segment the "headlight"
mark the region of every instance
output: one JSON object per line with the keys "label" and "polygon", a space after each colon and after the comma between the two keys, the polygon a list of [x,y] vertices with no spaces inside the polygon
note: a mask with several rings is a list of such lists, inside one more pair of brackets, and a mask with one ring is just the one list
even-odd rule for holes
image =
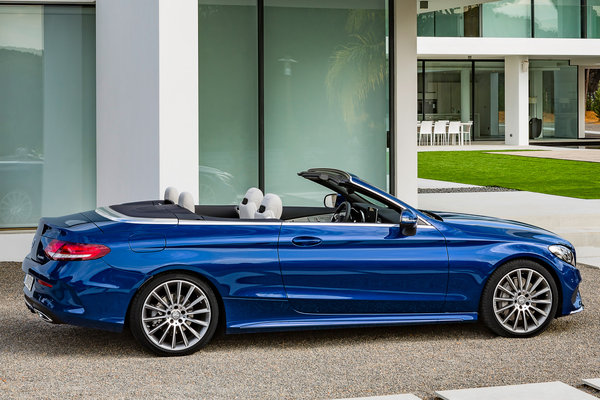
{"label": "headlight", "polygon": [[574,266],[575,266],[575,258],[573,253],[570,249],[565,246],[561,245],[552,245],[547,248],[555,255],[555,256],[564,261]]}

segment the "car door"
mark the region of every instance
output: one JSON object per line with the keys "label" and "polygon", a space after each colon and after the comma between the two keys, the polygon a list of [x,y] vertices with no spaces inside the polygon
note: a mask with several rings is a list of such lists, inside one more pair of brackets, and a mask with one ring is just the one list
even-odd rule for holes
{"label": "car door", "polygon": [[444,236],[432,225],[419,225],[415,236],[403,236],[398,225],[374,223],[306,223],[284,222],[281,229],[278,248],[283,282],[289,301],[296,311],[308,313],[397,313],[442,312],[447,289],[448,271],[448,258]]}

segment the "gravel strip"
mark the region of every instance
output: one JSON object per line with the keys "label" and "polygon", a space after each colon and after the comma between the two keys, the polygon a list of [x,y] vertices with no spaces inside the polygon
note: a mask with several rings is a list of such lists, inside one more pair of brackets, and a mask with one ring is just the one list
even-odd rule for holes
{"label": "gravel strip", "polygon": [[51,325],[43,322],[24,307],[21,291],[23,276],[18,263],[0,263],[0,398],[45,398],[68,399],[91,398],[131,398],[316,399],[385,395],[411,392],[425,399],[433,399],[433,391],[486,386],[541,382],[558,380],[582,389],[581,378],[600,377],[600,270],[581,266],[583,281],[581,289],[586,310],[581,314],[555,320],[543,335],[529,339],[509,339],[496,337],[479,324],[460,324],[235,335],[217,337],[208,347],[191,356],[176,358],[157,358],[142,350],[129,333],[117,334],[63,325]]}
{"label": "gravel strip", "polygon": [[419,194],[442,193],[462,193],[485,192],[504,192],[519,191],[515,189],[506,188],[495,186],[473,186],[471,187],[443,188],[419,188],[418,191]]}

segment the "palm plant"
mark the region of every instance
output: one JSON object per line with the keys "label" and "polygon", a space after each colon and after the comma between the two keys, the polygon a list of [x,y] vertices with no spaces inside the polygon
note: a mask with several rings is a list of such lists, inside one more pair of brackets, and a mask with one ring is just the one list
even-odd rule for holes
{"label": "palm plant", "polygon": [[349,121],[361,118],[359,108],[373,91],[387,84],[388,74],[388,65],[386,57],[386,45],[382,22],[386,20],[384,10],[374,10],[356,9],[349,11],[345,29],[349,37],[348,43],[337,48],[332,55],[326,79],[326,84],[328,96],[331,102],[340,105],[345,120]]}

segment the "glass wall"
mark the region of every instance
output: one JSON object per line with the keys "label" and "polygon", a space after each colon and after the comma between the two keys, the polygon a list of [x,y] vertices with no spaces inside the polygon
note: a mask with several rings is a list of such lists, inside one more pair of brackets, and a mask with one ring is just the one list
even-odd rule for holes
{"label": "glass wall", "polygon": [[600,38],[600,0],[587,0],[586,15],[587,37],[590,38]]}
{"label": "glass wall", "polygon": [[545,38],[577,38],[581,37],[581,30],[580,26],[581,16],[581,5],[580,0],[534,0],[534,18],[535,22],[534,29],[534,37]]}
{"label": "glass wall", "polygon": [[96,203],[95,116],[95,8],[83,6],[0,5],[0,228],[28,227],[35,226],[41,215],[50,216],[62,215],[94,208]]}
{"label": "glass wall", "polygon": [[473,138],[476,140],[504,140],[505,130],[505,109],[504,105],[505,101],[504,62],[496,61],[498,62],[474,62],[474,115]]}
{"label": "glass wall", "polygon": [[418,60],[418,113],[417,120],[444,120],[468,122],[473,120],[472,136],[473,140],[504,140],[504,61],[460,61]]}
{"label": "glass wall", "polygon": [[534,139],[573,138],[578,138],[578,96],[577,85],[578,71],[577,66],[570,66],[567,61],[530,60],[529,65],[529,112],[530,118],[539,118],[542,122],[542,128],[540,134],[536,133],[530,134],[530,138]]}
{"label": "glass wall", "polygon": [[471,120],[471,79],[472,61],[425,61],[425,74],[423,98],[424,116],[424,120],[451,120],[455,121],[460,120],[464,122]]}
{"label": "glass wall", "polygon": [[455,37],[479,37],[479,6],[475,5],[442,10],[431,12],[418,14],[417,31],[418,36]]}
{"label": "glass wall", "polygon": [[323,194],[315,184],[296,177],[297,172],[313,167],[322,166],[348,170],[385,189],[387,167],[386,154],[388,110],[388,58],[386,52],[386,2],[382,0],[345,1],[331,0],[266,0],[264,15],[264,90],[265,190],[281,195],[284,204],[322,204]]}
{"label": "glass wall", "polygon": [[524,38],[531,37],[531,4],[529,0],[502,0],[489,3],[485,3],[481,5],[482,33],[482,37],[519,37]]}
{"label": "glass wall", "polygon": [[248,187],[258,186],[258,66],[257,11],[256,0],[241,0],[232,3],[236,5],[223,5],[221,0],[205,1],[201,0],[199,4],[199,137],[199,198],[201,204],[215,204],[238,203]]}
{"label": "glass wall", "polygon": [[[508,37],[527,38],[531,37],[544,38],[600,38],[600,0],[499,0],[476,5],[417,14],[417,36],[452,37]],[[582,32],[581,28],[584,22],[587,32]],[[532,31],[532,17],[534,22]]]}

